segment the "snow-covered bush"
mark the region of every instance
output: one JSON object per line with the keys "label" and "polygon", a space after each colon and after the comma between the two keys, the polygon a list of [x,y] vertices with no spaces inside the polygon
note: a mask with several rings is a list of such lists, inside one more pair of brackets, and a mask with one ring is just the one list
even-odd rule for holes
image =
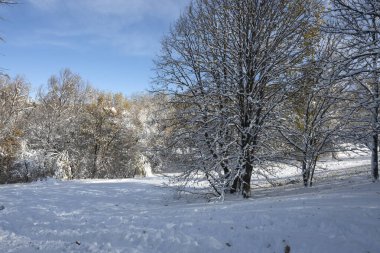
{"label": "snow-covered bush", "polygon": [[53,165],[54,177],[58,179],[62,179],[66,180],[68,179],[72,179],[72,168],[71,170],[69,155],[67,151],[64,151],[57,154]]}
{"label": "snow-covered bush", "polygon": [[22,142],[21,148],[10,170],[10,174],[8,182],[12,183],[17,182],[28,182],[33,181],[50,176],[51,173],[47,167],[45,152],[42,150],[29,150],[25,142]]}

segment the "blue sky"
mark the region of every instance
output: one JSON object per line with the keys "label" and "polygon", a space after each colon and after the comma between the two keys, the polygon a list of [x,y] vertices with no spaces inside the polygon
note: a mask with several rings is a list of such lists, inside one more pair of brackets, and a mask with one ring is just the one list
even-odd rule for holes
{"label": "blue sky", "polygon": [[170,25],[174,23],[190,0],[17,0],[18,4],[4,7],[0,6],[0,15],[3,19],[0,23],[0,34],[6,41],[0,44],[0,65],[9,76],[21,75],[32,84],[33,89],[45,84],[50,76],[65,68],[69,68],[98,89],[115,92],[122,92],[128,96],[142,91],[150,87],[150,80],[154,76],[152,59],[160,52],[160,42],[164,34],[168,32]]}

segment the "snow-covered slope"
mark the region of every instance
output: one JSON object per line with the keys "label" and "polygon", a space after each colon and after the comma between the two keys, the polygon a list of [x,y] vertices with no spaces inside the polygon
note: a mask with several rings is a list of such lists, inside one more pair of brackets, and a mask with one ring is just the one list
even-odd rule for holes
{"label": "snow-covered slope", "polygon": [[160,186],[164,179],[157,177],[136,180],[102,181],[98,180],[61,182],[53,181],[0,186],[0,230],[0,252],[166,252],[259,252],[278,253],[285,252],[284,248],[288,245],[292,253],[363,252],[380,253],[380,183],[370,183],[368,176],[355,175],[350,178],[322,182],[310,189],[295,185],[274,188],[254,189],[253,198],[246,200],[236,197],[227,199],[223,202],[205,202],[204,200],[174,199],[172,190]]}

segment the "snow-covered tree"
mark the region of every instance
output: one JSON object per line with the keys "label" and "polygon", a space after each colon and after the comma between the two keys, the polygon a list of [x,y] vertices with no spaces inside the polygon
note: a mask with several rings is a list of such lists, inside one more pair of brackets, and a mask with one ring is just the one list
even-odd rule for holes
{"label": "snow-covered tree", "polygon": [[141,168],[138,145],[138,136],[126,114],[129,104],[122,94],[109,94],[97,92],[94,100],[87,104],[85,112],[80,123],[80,132],[82,141],[81,145],[84,159],[84,167],[88,169],[87,176],[93,178],[97,177],[106,178],[123,178],[143,174]]}
{"label": "snow-covered tree", "polygon": [[321,156],[336,152],[341,150],[341,145],[345,140],[344,136],[350,126],[349,121],[349,117],[354,111],[348,110],[347,90],[348,88],[345,82],[336,79],[337,72],[340,68],[335,66],[334,58],[336,58],[336,46],[339,42],[335,37],[323,35],[313,47],[310,55],[305,58],[303,66],[300,70],[301,74],[301,78],[294,84],[294,91],[288,92],[288,98],[279,111],[283,116],[278,127],[281,134],[289,148],[287,151],[289,158],[294,159],[301,164],[303,182],[305,186],[312,186],[314,173],[318,160]]}
{"label": "snow-covered tree", "polygon": [[365,137],[367,146],[371,149],[372,157],[372,174],[374,179],[378,180],[378,156],[379,142],[378,138],[379,128],[379,119],[380,97],[379,89],[380,83],[379,77],[380,57],[380,2],[376,0],[331,0],[328,11],[329,15],[325,27],[328,32],[341,35],[343,39],[338,49],[342,57],[335,63],[341,67],[339,78],[347,80],[350,84],[354,99],[351,105],[362,108],[368,113],[364,113],[359,125],[366,127],[364,128],[355,128],[355,137],[359,132],[363,133],[360,137]]}
{"label": "snow-covered tree", "polygon": [[157,91],[162,92],[170,98],[170,108],[174,108],[171,121],[173,128],[171,143],[172,155],[181,158],[186,170],[183,176],[187,179],[202,175],[206,177],[215,192],[221,196],[227,188],[232,192],[239,191],[246,197],[250,196],[250,184],[253,168],[270,159],[271,148],[268,139],[274,110],[284,98],[291,83],[296,76],[289,74],[302,60],[305,52],[303,35],[309,32],[315,20],[315,11],[319,9],[317,1],[251,1],[215,0],[211,1],[197,0],[188,8],[162,43],[162,53],[157,62]]}
{"label": "snow-covered tree", "polygon": [[28,102],[29,98],[29,88],[24,79],[17,77],[14,80],[7,77],[0,77],[0,182],[2,183],[8,181],[11,176],[9,172],[20,148],[22,139],[25,134],[25,123],[24,118],[27,112],[31,108]]}
{"label": "snow-covered tree", "polygon": [[43,162],[38,164],[40,175],[65,179],[78,178],[123,178],[144,174],[141,154],[140,156],[138,127],[128,114],[129,104],[125,97],[121,94],[104,93],[94,89],[83,81],[80,76],[67,69],[57,75],[50,78],[46,89],[41,89],[32,109],[25,120],[29,123],[26,126],[25,150],[19,154],[18,168],[31,169],[32,163],[25,166],[23,157],[35,155],[39,157],[33,160],[40,161],[43,156]]}
{"label": "snow-covered tree", "polygon": [[79,120],[84,109],[84,105],[87,100],[87,89],[84,82],[79,75],[73,73],[69,70],[65,69],[57,76],[53,76],[49,79],[46,91],[41,88],[38,94],[37,101],[34,102],[34,108],[28,118],[28,148],[35,151],[40,150],[45,154],[44,170],[50,171],[48,176],[52,176],[56,175],[55,168],[58,168],[56,163],[63,154],[70,163],[74,176],[78,167],[77,161],[82,155],[78,150],[78,146]]}

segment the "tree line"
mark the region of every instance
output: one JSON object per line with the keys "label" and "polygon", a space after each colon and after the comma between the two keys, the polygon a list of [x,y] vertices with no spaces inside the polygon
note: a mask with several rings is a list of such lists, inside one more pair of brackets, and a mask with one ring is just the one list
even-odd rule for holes
{"label": "tree line", "polygon": [[11,78],[3,76],[0,80],[0,183],[25,182],[48,177],[55,177],[64,179],[85,178],[123,178],[144,175],[148,160],[147,146],[149,142],[149,133],[145,131],[152,99],[143,96],[127,99],[120,93],[115,94],[98,91],[83,81],[80,76],[66,69],[57,76],[52,76],[49,80],[47,86],[40,88],[34,99],[30,99],[29,86],[21,77]]}

